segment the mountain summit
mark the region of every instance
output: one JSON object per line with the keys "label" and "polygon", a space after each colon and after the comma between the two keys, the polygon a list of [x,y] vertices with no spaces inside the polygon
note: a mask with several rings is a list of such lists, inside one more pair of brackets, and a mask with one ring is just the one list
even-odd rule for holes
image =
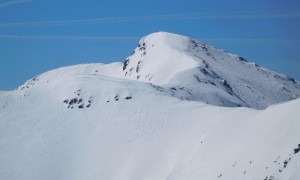
{"label": "mountain summit", "polygon": [[244,106],[258,109],[262,109],[272,104],[293,99],[298,98],[300,94],[300,84],[290,77],[268,70],[248,61],[242,57],[228,53],[223,50],[218,49],[191,38],[179,35],[163,32],[157,32],[142,38],[130,57],[128,57],[124,63],[123,69],[125,78],[152,83],[164,87],[169,88],[174,96],[184,99],[200,101],[215,105],[226,106]]}
{"label": "mountain summit", "polygon": [[299,97],[300,92],[299,83],[293,79],[258,66],[239,56],[228,53],[187,37],[163,32],[157,32],[142,38],[132,54],[122,63],[100,64],[85,64],[59,68],[42,74],[31,79],[14,91],[0,91],[0,179],[11,180],[27,179],[34,180],[66,180],[98,179],[111,180],[144,180],[148,179],[163,180],[193,180],[197,179],[212,180],[268,180],[283,179],[298,180],[300,176],[299,166],[300,162],[300,120],[300,99],[274,105],[270,105]]}
{"label": "mountain summit", "polygon": [[264,109],[270,105],[298,98],[300,95],[300,83],[286,75],[280,74],[264,68],[254,63],[248,61],[242,57],[228,53],[223,50],[218,49],[191,38],[175,34],[164,32],[157,32],[144,37],[139,42],[137,46],[129,57],[123,63],[80,65],[62,68],[51,71],[34,78],[17,89],[22,90],[31,85],[37,79],[41,79],[45,82],[51,79],[66,76],[70,79],[72,75],[86,75],[88,74],[101,75],[108,77],[119,78],[149,83],[156,86],[165,94],[185,100],[198,101],[220,106],[235,107],[243,106],[258,109]]}

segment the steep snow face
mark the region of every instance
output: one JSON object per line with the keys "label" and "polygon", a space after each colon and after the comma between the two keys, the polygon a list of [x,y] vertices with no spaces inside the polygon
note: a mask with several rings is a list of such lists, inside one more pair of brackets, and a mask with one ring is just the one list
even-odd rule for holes
{"label": "steep snow face", "polygon": [[157,85],[167,84],[177,73],[193,68],[198,66],[199,64],[195,59],[190,56],[187,56],[185,51],[189,50],[189,39],[186,37],[168,33],[162,32],[151,34],[141,39],[137,47],[133,52],[131,56],[127,58],[124,64],[123,68],[124,74],[126,78],[146,82],[150,82]]}
{"label": "steep snow face", "polygon": [[32,180],[49,179],[100,179],[133,180],[149,179],[166,180],[222,179],[226,180],[279,179],[299,179],[300,150],[299,131],[300,124],[299,117],[300,99],[271,107],[263,111],[246,108],[230,108],[213,106],[195,101],[181,100],[166,93],[165,89],[152,84],[104,76],[100,73],[105,73],[104,69],[118,69],[120,64],[108,65],[95,64],[74,66],[51,71],[32,79],[26,83],[28,87],[10,92],[0,92],[0,178],[7,180],[28,179]]}
{"label": "steep snow face", "polygon": [[259,109],[263,109],[272,104],[294,99],[300,97],[300,84],[292,78],[263,68],[254,63],[249,62],[243,58],[205,44],[201,42],[184,36],[163,32],[157,32],[149,35],[141,39],[138,46],[130,57],[128,57],[124,63],[123,68],[124,78],[145,82],[149,82],[163,87],[173,95],[179,98],[205,102],[209,104],[224,106],[244,106]]}

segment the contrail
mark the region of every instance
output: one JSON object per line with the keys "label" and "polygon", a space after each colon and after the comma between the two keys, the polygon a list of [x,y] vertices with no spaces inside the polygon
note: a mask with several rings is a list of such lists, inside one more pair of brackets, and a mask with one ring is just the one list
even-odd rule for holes
{"label": "contrail", "polygon": [[237,14],[227,13],[217,13],[197,14],[178,14],[162,15],[140,16],[116,17],[108,17],[88,19],[84,19],[62,20],[36,21],[21,22],[9,23],[4,23],[0,24],[0,28],[18,27],[29,26],[49,26],[70,25],[93,24],[109,23],[130,22],[158,21],[164,21],[187,20],[194,20],[217,19],[257,19],[280,18],[300,18],[300,13],[296,13],[274,14],[253,14],[255,13],[249,14],[241,13]]}
{"label": "contrail", "polygon": [[9,1],[1,3],[0,4],[0,8],[3,8],[7,6],[19,4],[34,1],[32,0],[11,0],[13,1]]}

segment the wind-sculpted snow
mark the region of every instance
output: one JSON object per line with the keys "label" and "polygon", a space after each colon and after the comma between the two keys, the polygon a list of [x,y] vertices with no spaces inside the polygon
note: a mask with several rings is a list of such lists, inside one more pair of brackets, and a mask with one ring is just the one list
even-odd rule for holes
{"label": "wind-sculpted snow", "polygon": [[165,180],[192,180],[196,179],[219,180],[276,180],[298,180],[300,176],[300,119],[300,99],[284,102],[299,97],[299,83],[293,79],[258,66],[238,56],[227,53],[187,37],[166,33],[154,33],[142,39],[134,54],[123,63],[101,64],[88,64],[65,67],[50,71],[32,78],[14,91],[0,91],[0,179],[11,180],[28,179],[32,180],[69,179],[142,180],[146,179]]}
{"label": "wind-sculpted snow", "polygon": [[[245,108],[231,108],[212,106],[200,102],[183,100],[167,95],[157,86],[140,82],[111,78],[100,75],[91,74],[83,76],[73,75],[68,77],[65,72],[65,76],[53,77],[44,82],[37,77],[36,85],[24,90],[0,93],[0,177],[7,180],[26,179],[120,179],[124,180],[157,179],[168,179],[172,180],[181,179],[273,179],[296,179],[300,177],[299,171],[300,155],[297,150],[299,142],[300,114],[299,110],[300,104],[298,100],[270,107],[264,111]],[[75,101],[71,108],[63,101]],[[79,108],[79,98],[84,105],[83,108]]]}

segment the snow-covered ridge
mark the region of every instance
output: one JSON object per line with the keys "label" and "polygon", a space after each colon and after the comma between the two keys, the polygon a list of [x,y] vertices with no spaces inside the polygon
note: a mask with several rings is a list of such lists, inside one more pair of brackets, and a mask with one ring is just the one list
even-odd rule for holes
{"label": "snow-covered ridge", "polygon": [[[45,82],[54,77],[59,77],[77,75],[101,75],[109,77],[133,80],[153,84],[159,87],[167,94],[181,99],[205,102],[205,103],[222,106],[231,106],[235,107],[240,106],[263,109],[271,105],[300,97],[300,83],[289,77],[264,68],[243,58],[205,44],[197,40],[192,39],[188,37],[164,32],[157,32],[144,37],[139,41],[138,45],[130,56],[122,63],[81,65],[63,68],[46,73],[38,77]],[[24,89],[31,86],[36,83],[37,78],[33,78],[18,89]]]}
{"label": "snow-covered ridge", "polygon": [[166,88],[152,84],[88,73],[86,71],[78,72],[77,68],[95,71],[94,66],[101,68],[102,64],[95,64],[63,68],[59,70],[62,76],[56,77],[52,71],[37,77],[34,85],[19,91],[5,92],[0,92],[0,177],[7,180],[28,179],[35,180],[46,179],[101,179],[134,180],[149,179],[166,180],[223,179],[227,180],[278,179],[287,179],[296,180],[300,177],[299,165],[300,161],[299,118],[300,99],[272,106],[264,110],[258,110],[247,108],[234,108],[211,106],[200,102],[181,100],[166,93]]}
{"label": "snow-covered ridge", "polygon": [[[34,180],[94,179],[117,180],[183,180],[205,179],[212,180],[276,180],[298,180],[300,176],[300,128],[300,99],[284,102],[299,97],[299,83],[293,79],[258,66],[236,55],[230,54],[187,37],[161,32],[149,35],[142,39],[132,55],[123,63],[101,64],[85,64],[59,68],[42,74],[29,80],[15,91],[0,92],[0,179],[11,180],[27,179]],[[238,106],[244,107],[232,108]]]}
{"label": "snow-covered ridge", "polygon": [[184,99],[202,101],[211,104],[223,106],[243,106],[261,109],[265,108],[269,105],[293,99],[298,98],[300,94],[300,85],[293,78],[268,70],[248,61],[242,57],[228,53],[223,50],[218,49],[191,38],[179,35],[162,32],[154,33],[142,38],[134,52],[124,63],[123,69],[125,73],[125,78],[146,82],[149,82],[169,88],[174,96]]}

